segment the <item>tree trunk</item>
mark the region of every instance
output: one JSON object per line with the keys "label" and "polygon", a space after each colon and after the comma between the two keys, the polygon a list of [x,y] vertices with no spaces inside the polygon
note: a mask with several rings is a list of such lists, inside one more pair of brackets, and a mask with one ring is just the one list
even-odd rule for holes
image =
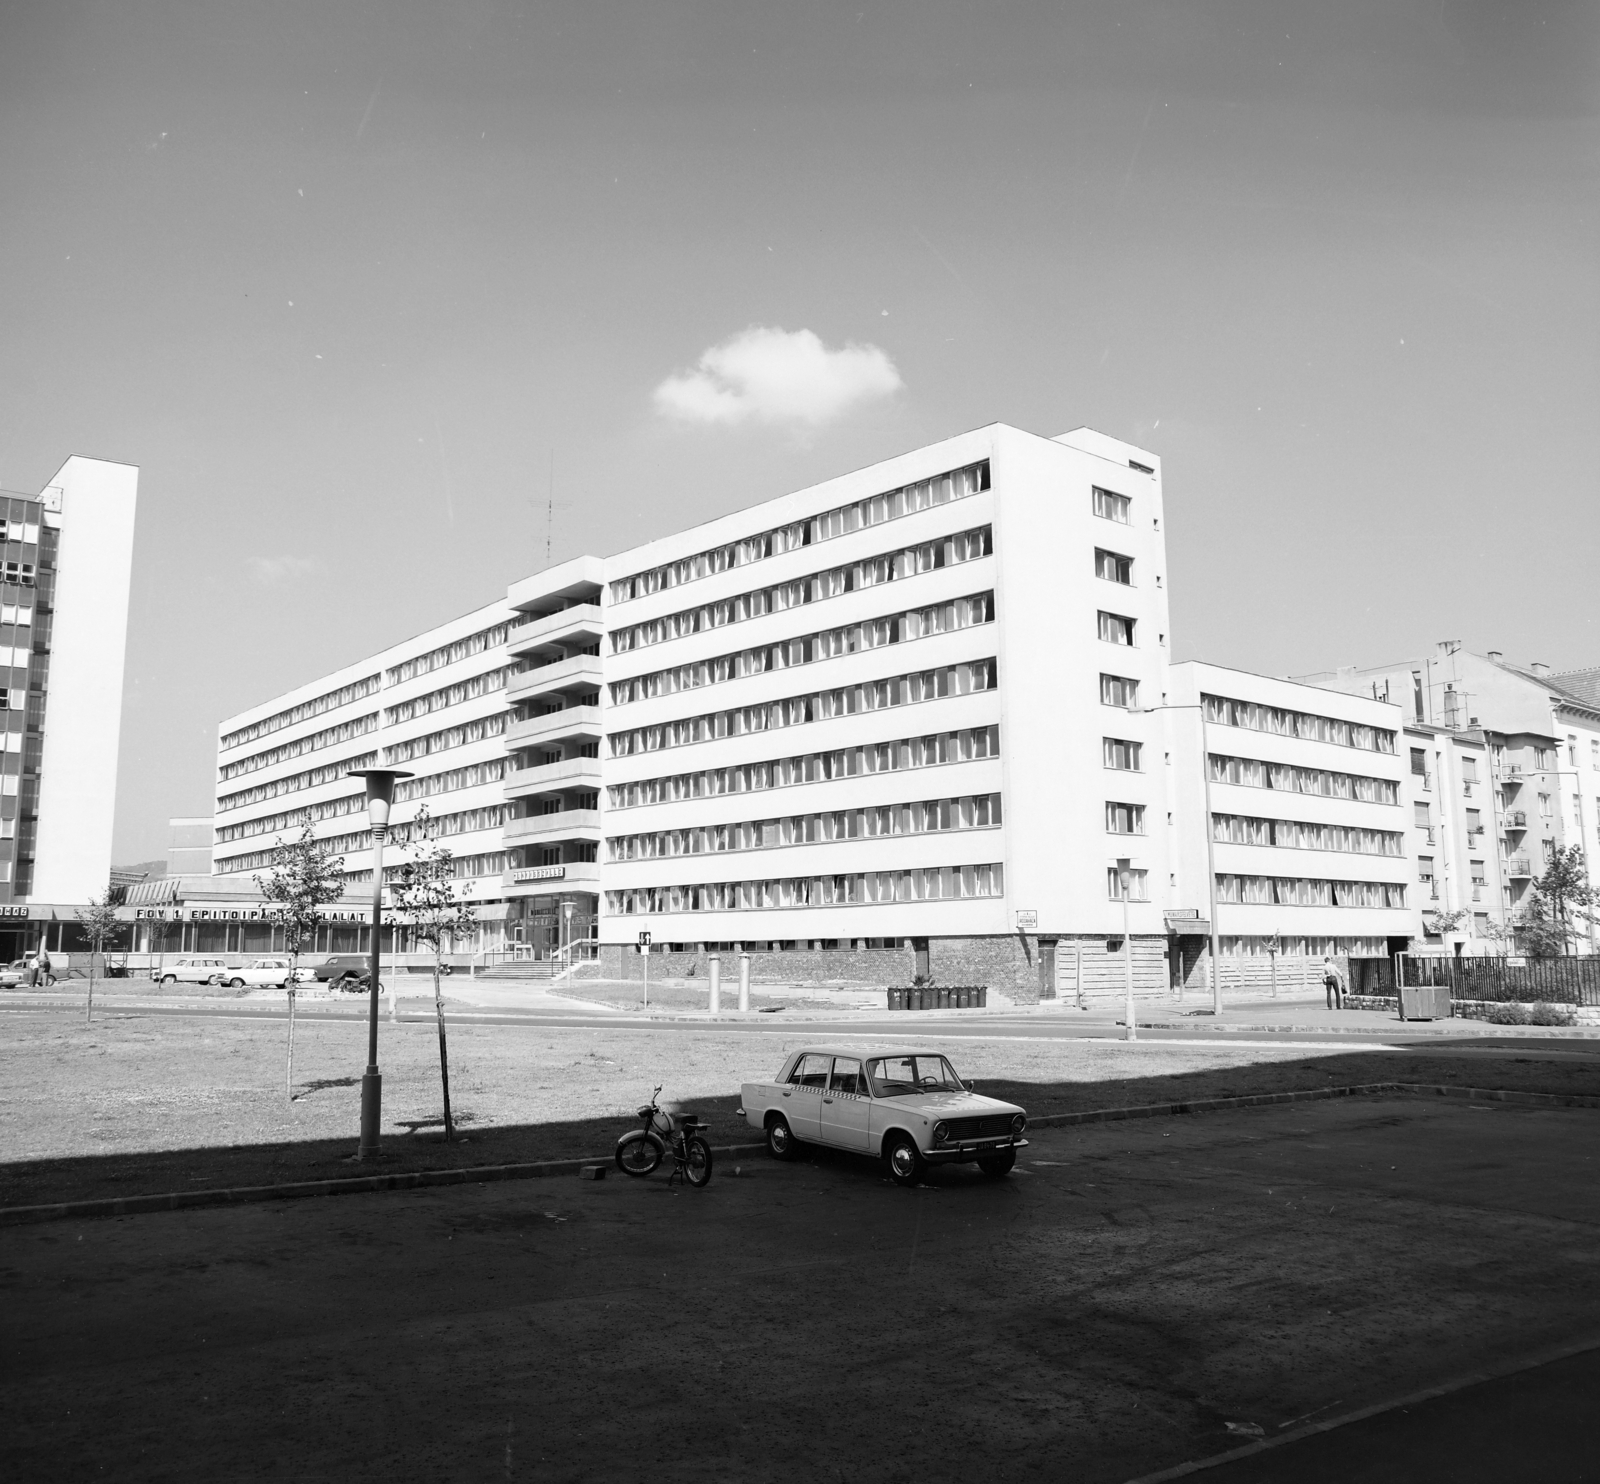
{"label": "tree trunk", "polygon": [[286,1077],[286,1104],[292,1106],[293,1064],[296,1000],[295,961],[292,960],[290,981],[287,991],[289,1008]]}
{"label": "tree trunk", "polygon": [[446,1142],[453,1141],[454,1135],[448,1080],[448,1063],[445,1019],[443,1010],[439,959],[436,954],[433,977],[434,981],[436,1016],[439,1041],[445,1134]]}
{"label": "tree trunk", "polygon": [[91,950],[89,967],[88,992],[86,1007],[86,1024],[92,1023],[92,1009],[95,978],[95,953]]}

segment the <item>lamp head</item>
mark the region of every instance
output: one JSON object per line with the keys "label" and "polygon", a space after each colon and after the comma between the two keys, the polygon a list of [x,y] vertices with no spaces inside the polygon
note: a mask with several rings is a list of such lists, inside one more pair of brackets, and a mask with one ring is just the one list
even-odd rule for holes
{"label": "lamp head", "polygon": [[393,769],[372,768],[353,770],[346,776],[364,778],[366,786],[366,798],[370,824],[376,828],[387,828],[396,781],[416,776],[410,771]]}

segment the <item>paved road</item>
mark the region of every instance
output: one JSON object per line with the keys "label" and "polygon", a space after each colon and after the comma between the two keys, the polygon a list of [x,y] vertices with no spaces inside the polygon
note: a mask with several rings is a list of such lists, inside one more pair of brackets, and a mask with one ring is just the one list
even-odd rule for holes
{"label": "paved road", "polygon": [[[755,1159],[698,1193],[647,1182],[558,1180],[297,1202],[0,1230],[6,1324],[0,1328],[0,1476],[22,1479],[252,1479],[786,1481],[799,1477],[873,1484],[971,1479],[1111,1484],[1229,1449],[1229,1422],[1274,1433],[1311,1413],[1356,1409],[1600,1331],[1600,1268],[1592,1259],[1600,1206],[1594,1114],[1393,1101],[1311,1104],[1156,1123],[1042,1131],[1008,1181],[948,1170],[916,1192],[891,1187],[868,1160],[824,1154],[792,1166]],[[1482,1416],[1525,1417],[1493,1393],[1477,1402]],[[1402,1478],[1472,1477],[1413,1466]],[[1238,1478],[1323,1478],[1279,1469]]]}
{"label": "paved road", "polygon": [[1367,1418],[1195,1474],[1198,1484],[1425,1484],[1593,1484],[1600,1479],[1600,1416],[1595,1399],[1600,1393],[1600,1347],[1583,1353]]}

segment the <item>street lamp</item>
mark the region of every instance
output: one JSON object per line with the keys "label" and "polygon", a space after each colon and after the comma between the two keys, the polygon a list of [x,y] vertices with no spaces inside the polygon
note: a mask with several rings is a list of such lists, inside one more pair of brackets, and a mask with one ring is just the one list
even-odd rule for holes
{"label": "street lamp", "polygon": [[1208,927],[1208,975],[1212,990],[1213,1014],[1220,1016],[1223,1010],[1221,985],[1217,959],[1218,947],[1216,878],[1214,855],[1214,829],[1211,801],[1211,786],[1204,703],[1188,703],[1171,705],[1165,704],[1158,707],[1143,708],[1134,714],[1153,714],[1158,711],[1192,709],[1201,712],[1200,734],[1204,808],[1204,833],[1206,848],[1209,922]]}
{"label": "street lamp", "polygon": [[1119,858],[1116,863],[1120,893],[1122,900],[1124,965],[1125,969],[1125,1041],[1137,1040],[1134,994],[1134,980],[1129,912],[1129,902],[1131,891],[1131,858]]}
{"label": "street lamp", "polygon": [[370,982],[368,1062],[361,1086],[360,1137],[357,1158],[363,1160],[379,1158],[379,1135],[381,1116],[381,1076],[378,1065],[378,1041],[383,875],[383,857],[395,782],[415,775],[405,770],[374,768],[353,770],[347,776],[365,779],[367,808],[373,841],[373,882],[370,963]]}

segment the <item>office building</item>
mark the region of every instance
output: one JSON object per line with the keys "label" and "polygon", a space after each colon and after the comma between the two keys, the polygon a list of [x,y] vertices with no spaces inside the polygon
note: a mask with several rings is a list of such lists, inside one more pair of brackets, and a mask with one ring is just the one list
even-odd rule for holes
{"label": "office building", "polygon": [[642,936],[667,969],[681,971],[715,951],[750,951],[759,975],[885,982],[920,973],[1032,995],[1121,986],[1127,931],[1138,988],[1155,992],[1192,976],[1209,913],[1204,792],[1209,768],[1217,822],[1218,924],[1228,952],[1248,956],[1272,938],[1287,951],[1386,952],[1410,931],[1398,705],[1212,667],[1171,665],[1161,474],[1154,454],[1084,428],[1053,439],[994,424],[615,554],[575,559],[514,584],[499,602],[230,719],[219,734],[214,871],[240,879],[270,863],[273,841],[308,823],[344,855],[352,884],[371,879],[360,787],[347,772],[374,763],[416,771],[396,792],[396,840],[426,802],[460,859],[465,896],[480,908],[476,948],[559,958],[596,954],[608,974],[636,976]]}
{"label": "office building", "polygon": [[0,665],[6,666],[0,695],[4,748],[0,758],[0,903],[14,908],[6,917],[19,925],[0,935],[0,953],[11,956],[3,940],[37,936],[37,922],[54,919],[51,904],[81,904],[106,892],[110,875],[127,617],[138,472],[133,466],[75,456],[67,461],[39,495],[0,494],[5,544],[0,582]]}

